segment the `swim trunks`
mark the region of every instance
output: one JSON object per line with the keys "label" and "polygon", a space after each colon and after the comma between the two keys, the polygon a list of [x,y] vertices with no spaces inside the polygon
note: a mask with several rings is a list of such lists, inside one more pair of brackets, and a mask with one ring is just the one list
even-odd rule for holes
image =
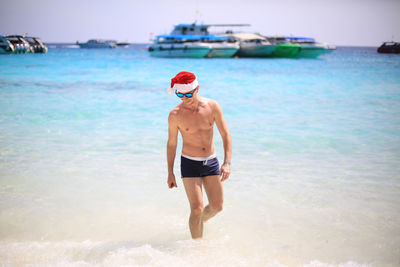
{"label": "swim trunks", "polygon": [[181,172],[182,178],[190,177],[192,178],[208,176],[219,175],[220,173],[218,160],[215,154],[207,158],[197,157],[192,157],[184,155],[181,156]]}

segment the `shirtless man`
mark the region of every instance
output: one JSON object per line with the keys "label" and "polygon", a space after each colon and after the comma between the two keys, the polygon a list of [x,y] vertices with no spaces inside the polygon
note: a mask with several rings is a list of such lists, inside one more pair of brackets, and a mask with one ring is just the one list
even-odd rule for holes
{"label": "shirtless man", "polygon": [[[223,207],[223,191],[222,182],[228,178],[230,174],[231,156],[232,147],[230,134],[219,105],[216,101],[198,96],[199,86],[196,78],[194,74],[189,72],[179,72],[171,81],[170,93],[174,92],[183,101],[170,112],[168,120],[169,130],[167,148],[168,174],[168,184],[169,188],[177,187],[177,185],[173,169],[176,152],[178,131],[180,132],[183,140],[182,154],[181,159],[181,174],[187,196],[190,204],[191,212],[189,220],[189,227],[191,232],[192,238],[201,238],[203,233],[203,223],[221,211]],[[223,141],[224,151],[224,161],[220,169],[214,146],[213,133],[214,122],[216,124]],[[203,202],[202,187],[203,185],[207,195],[209,204],[203,209]]]}

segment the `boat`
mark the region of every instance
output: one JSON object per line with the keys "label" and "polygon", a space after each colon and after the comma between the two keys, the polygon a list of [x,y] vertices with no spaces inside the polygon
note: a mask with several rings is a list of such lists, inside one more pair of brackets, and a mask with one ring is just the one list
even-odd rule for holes
{"label": "boat", "polygon": [[[220,58],[228,58],[234,56],[239,49],[239,45],[237,41],[229,38],[226,36],[217,36],[209,33],[208,28],[214,25],[208,24],[198,24],[194,23],[192,24],[180,24],[176,25],[169,35],[162,35],[156,36],[156,40],[154,40],[154,44],[149,47],[150,55],[164,57],[197,57]],[[172,51],[164,51],[169,49]],[[202,56],[203,52],[206,55]],[[209,49],[207,53],[204,52]]]}
{"label": "boat", "polygon": [[291,43],[300,45],[300,48],[298,52],[294,57],[299,58],[316,58],[323,54],[331,52],[336,48],[322,43],[317,43],[314,38],[306,37],[286,37],[287,40]]}
{"label": "boat", "polygon": [[217,41],[213,42],[209,42],[211,49],[207,56],[209,58],[230,58],[234,56],[236,54],[240,47],[238,43],[236,42],[227,42],[227,37],[226,40],[219,42]]}
{"label": "boat", "polygon": [[5,36],[1,35],[0,36],[0,54],[10,54],[14,52],[14,46],[9,42]]}
{"label": "boat", "polygon": [[117,47],[119,47],[126,48],[130,46],[130,43],[126,41],[122,42],[117,42]]}
{"label": "boat", "polygon": [[211,51],[208,53],[206,57],[211,58],[228,58],[232,57],[236,54],[240,47],[238,43],[234,40],[230,40],[229,38],[225,36],[203,35],[202,34],[201,39],[202,42],[207,44],[211,47]]}
{"label": "boat", "polygon": [[377,50],[378,53],[390,53],[399,54],[400,52],[400,43],[398,42],[384,42]]}
{"label": "boat", "polygon": [[19,35],[9,35],[5,38],[13,45],[14,49],[14,53],[31,53],[32,51],[32,49],[29,44],[24,38],[23,36]]}
{"label": "boat", "polygon": [[205,43],[201,42],[201,36],[189,35],[169,34],[171,35],[158,35],[154,41],[148,48],[150,55],[156,57],[178,57],[199,58],[203,58],[207,56],[211,50],[211,46]]}
{"label": "boat", "polygon": [[286,37],[285,37],[279,36],[281,37],[266,37],[271,43],[276,45],[275,49],[271,55],[272,57],[285,58],[290,58],[294,57],[298,53],[300,49],[300,45],[299,44],[291,43],[287,41]]}
{"label": "boat", "polygon": [[46,53],[48,52],[48,48],[46,46],[39,38],[35,37],[24,37],[24,38],[29,44],[33,53]]}
{"label": "boat", "polygon": [[234,33],[226,35],[239,41],[240,48],[238,52],[237,51],[237,56],[242,57],[267,57],[271,56],[275,49],[276,45],[271,44],[266,38],[260,35],[252,33]]}
{"label": "boat", "polygon": [[80,48],[99,49],[108,48],[116,48],[117,46],[117,42],[113,40],[94,39],[90,39],[85,43],[79,43],[77,40],[76,44],[79,45]]}

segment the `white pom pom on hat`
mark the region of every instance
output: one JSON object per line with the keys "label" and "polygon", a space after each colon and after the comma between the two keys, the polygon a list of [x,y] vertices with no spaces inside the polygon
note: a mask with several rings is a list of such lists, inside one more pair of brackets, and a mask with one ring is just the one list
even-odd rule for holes
{"label": "white pom pom on hat", "polygon": [[175,90],[182,93],[186,93],[191,91],[193,90],[199,85],[196,77],[193,73],[189,72],[181,71],[183,72],[178,73],[175,77],[171,79],[171,86],[168,90],[168,93],[172,94]]}

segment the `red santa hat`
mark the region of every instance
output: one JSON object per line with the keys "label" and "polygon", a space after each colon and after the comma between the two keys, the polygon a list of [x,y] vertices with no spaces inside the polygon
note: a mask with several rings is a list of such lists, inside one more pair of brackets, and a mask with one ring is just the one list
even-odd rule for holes
{"label": "red santa hat", "polygon": [[195,89],[199,85],[196,77],[193,73],[189,72],[181,71],[183,72],[178,73],[175,77],[171,79],[171,87],[167,90],[170,94],[174,92],[174,90],[175,90],[181,93],[186,93],[191,91]]}

